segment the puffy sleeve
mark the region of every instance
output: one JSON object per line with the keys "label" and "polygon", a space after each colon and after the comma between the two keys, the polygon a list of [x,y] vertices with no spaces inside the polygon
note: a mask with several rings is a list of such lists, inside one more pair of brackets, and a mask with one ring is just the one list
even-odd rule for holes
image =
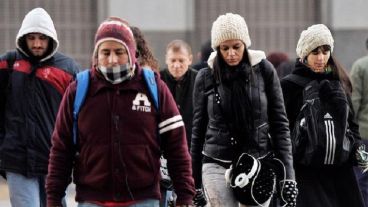
{"label": "puffy sleeve", "polygon": [[47,202],[49,206],[61,206],[62,199],[65,195],[65,191],[68,185],[71,181],[71,175],[73,166],[73,162],[75,154],[75,148],[72,142],[72,131],[73,119],[72,114],[75,92],[75,82],[73,82],[67,89],[63,97],[56,120],[55,127],[51,138],[52,146],[50,150],[50,155],[49,159],[48,172],[46,182]]}
{"label": "puffy sleeve", "polygon": [[263,66],[263,75],[266,87],[266,92],[268,103],[268,116],[270,128],[270,133],[272,140],[274,151],[276,155],[284,164],[286,168],[286,179],[295,179],[295,175],[293,165],[292,148],[290,136],[289,124],[286,113],[285,109],[283,96],[282,91],[277,73],[273,66],[267,60],[263,60],[261,66]]}

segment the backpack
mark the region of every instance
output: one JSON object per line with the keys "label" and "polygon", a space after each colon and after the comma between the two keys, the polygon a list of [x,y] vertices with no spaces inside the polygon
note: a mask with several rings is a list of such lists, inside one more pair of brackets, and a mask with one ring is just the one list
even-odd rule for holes
{"label": "backpack", "polygon": [[[90,74],[90,70],[87,69],[77,74],[76,80],[77,84],[76,93],[73,109],[73,143],[76,147],[78,143],[78,115],[83,104],[85,100],[88,90],[89,86]],[[153,100],[155,109],[159,112],[159,106],[158,89],[153,71],[149,69],[143,68],[142,72],[146,85]],[[160,157],[161,165],[160,169],[161,175],[161,187],[168,189],[172,187],[172,183],[171,179],[168,174],[166,159],[162,156]],[[157,131],[158,141],[161,144],[159,133]]]}
{"label": "backpack", "polygon": [[294,162],[302,165],[309,166],[336,165],[341,165],[349,161],[354,142],[353,133],[350,131],[348,123],[349,109],[350,109],[347,97],[339,80],[323,80],[319,82],[316,80],[312,80],[295,74],[291,74],[284,79],[303,87],[303,104],[297,116],[294,127],[291,132],[291,139],[293,150]]}

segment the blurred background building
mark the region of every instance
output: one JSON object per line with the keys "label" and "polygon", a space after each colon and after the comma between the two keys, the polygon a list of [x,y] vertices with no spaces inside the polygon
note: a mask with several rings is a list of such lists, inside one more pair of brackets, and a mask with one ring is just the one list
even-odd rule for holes
{"label": "blurred background building", "polygon": [[267,53],[278,51],[286,52],[291,58],[295,58],[295,47],[301,31],[312,24],[323,23],[330,28],[335,38],[335,54],[345,67],[349,70],[354,60],[366,54],[365,41],[368,36],[368,14],[365,10],[368,6],[368,1],[363,0],[346,1],[342,0],[207,0],[61,0],[0,0],[0,54],[14,48],[15,36],[26,13],[34,7],[43,7],[49,12],[54,21],[61,44],[60,51],[75,58],[84,67],[89,67],[93,48],[93,37],[99,23],[109,15],[122,17],[135,26],[141,28],[149,42],[162,67],[164,66],[164,54],[167,43],[174,39],[182,39],[190,43],[195,54],[200,48],[201,44],[209,39],[212,22],[221,14],[228,12],[238,13],[244,16],[249,28],[252,44],[251,48],[263,50]]}

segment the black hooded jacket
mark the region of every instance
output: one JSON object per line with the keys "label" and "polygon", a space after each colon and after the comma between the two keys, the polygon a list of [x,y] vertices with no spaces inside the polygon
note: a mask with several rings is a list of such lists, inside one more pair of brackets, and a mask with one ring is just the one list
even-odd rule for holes
{"label": "black hooded jacket", "polygon": [[[51,19],[47,12],[40,8],[36,8],[27,14],[18,33],[16,42],[17,50],[8,52],[0,57],[0,126],[0,169],[26,176],[46,175],[48,166],[49,150],[51,146],[51,135],[54,129],[54,125],[60,102],[67,87],[80,67],[74,60],[56,51],[58,47],[58,42],[56,33]],[[50,38],[49,49],[43,57],[39,58],[34,58],[26,47],[24,35],[35,32],[44,34]]]}

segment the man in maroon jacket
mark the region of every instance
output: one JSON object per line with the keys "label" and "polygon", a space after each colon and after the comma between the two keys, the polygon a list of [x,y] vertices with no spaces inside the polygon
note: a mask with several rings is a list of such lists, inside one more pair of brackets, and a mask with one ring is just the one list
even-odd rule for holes
{"label": "man in maroon jacket", "polygon": [[[167,87],[161,80],[156,78],[159,94],[159,112],[155,110],[152,99],[142,76],[142,70],[136,62],[135,54],[136,50],[133,35],[127,23],[119,18],[113,17],[103,22],[99,27],[95,37],[95,47],[88,94],[79,114],[78,123],[78,146],[74,145],[72,139],[73,109],[76,87],[75,81],[69,86],[62,101],[57,118],[54,132],[52,136],[52,145],[49,163],[49,171],[46,182],[47,199],[49,207],[60,206],[65,190],[71,179],[71,172],[76,186],[76,199],[81,206],[147,206],[158,207],[160,198],[160,149],[164,151],[168,161],[168,169],[178,196],[176,205],[183,206],[190,206],[194,195],[194,183],[191,170],[191,159],[187,147],[184,124],[171,94]],[[158,140],[157,131],[160,135],[161,145]]]}

